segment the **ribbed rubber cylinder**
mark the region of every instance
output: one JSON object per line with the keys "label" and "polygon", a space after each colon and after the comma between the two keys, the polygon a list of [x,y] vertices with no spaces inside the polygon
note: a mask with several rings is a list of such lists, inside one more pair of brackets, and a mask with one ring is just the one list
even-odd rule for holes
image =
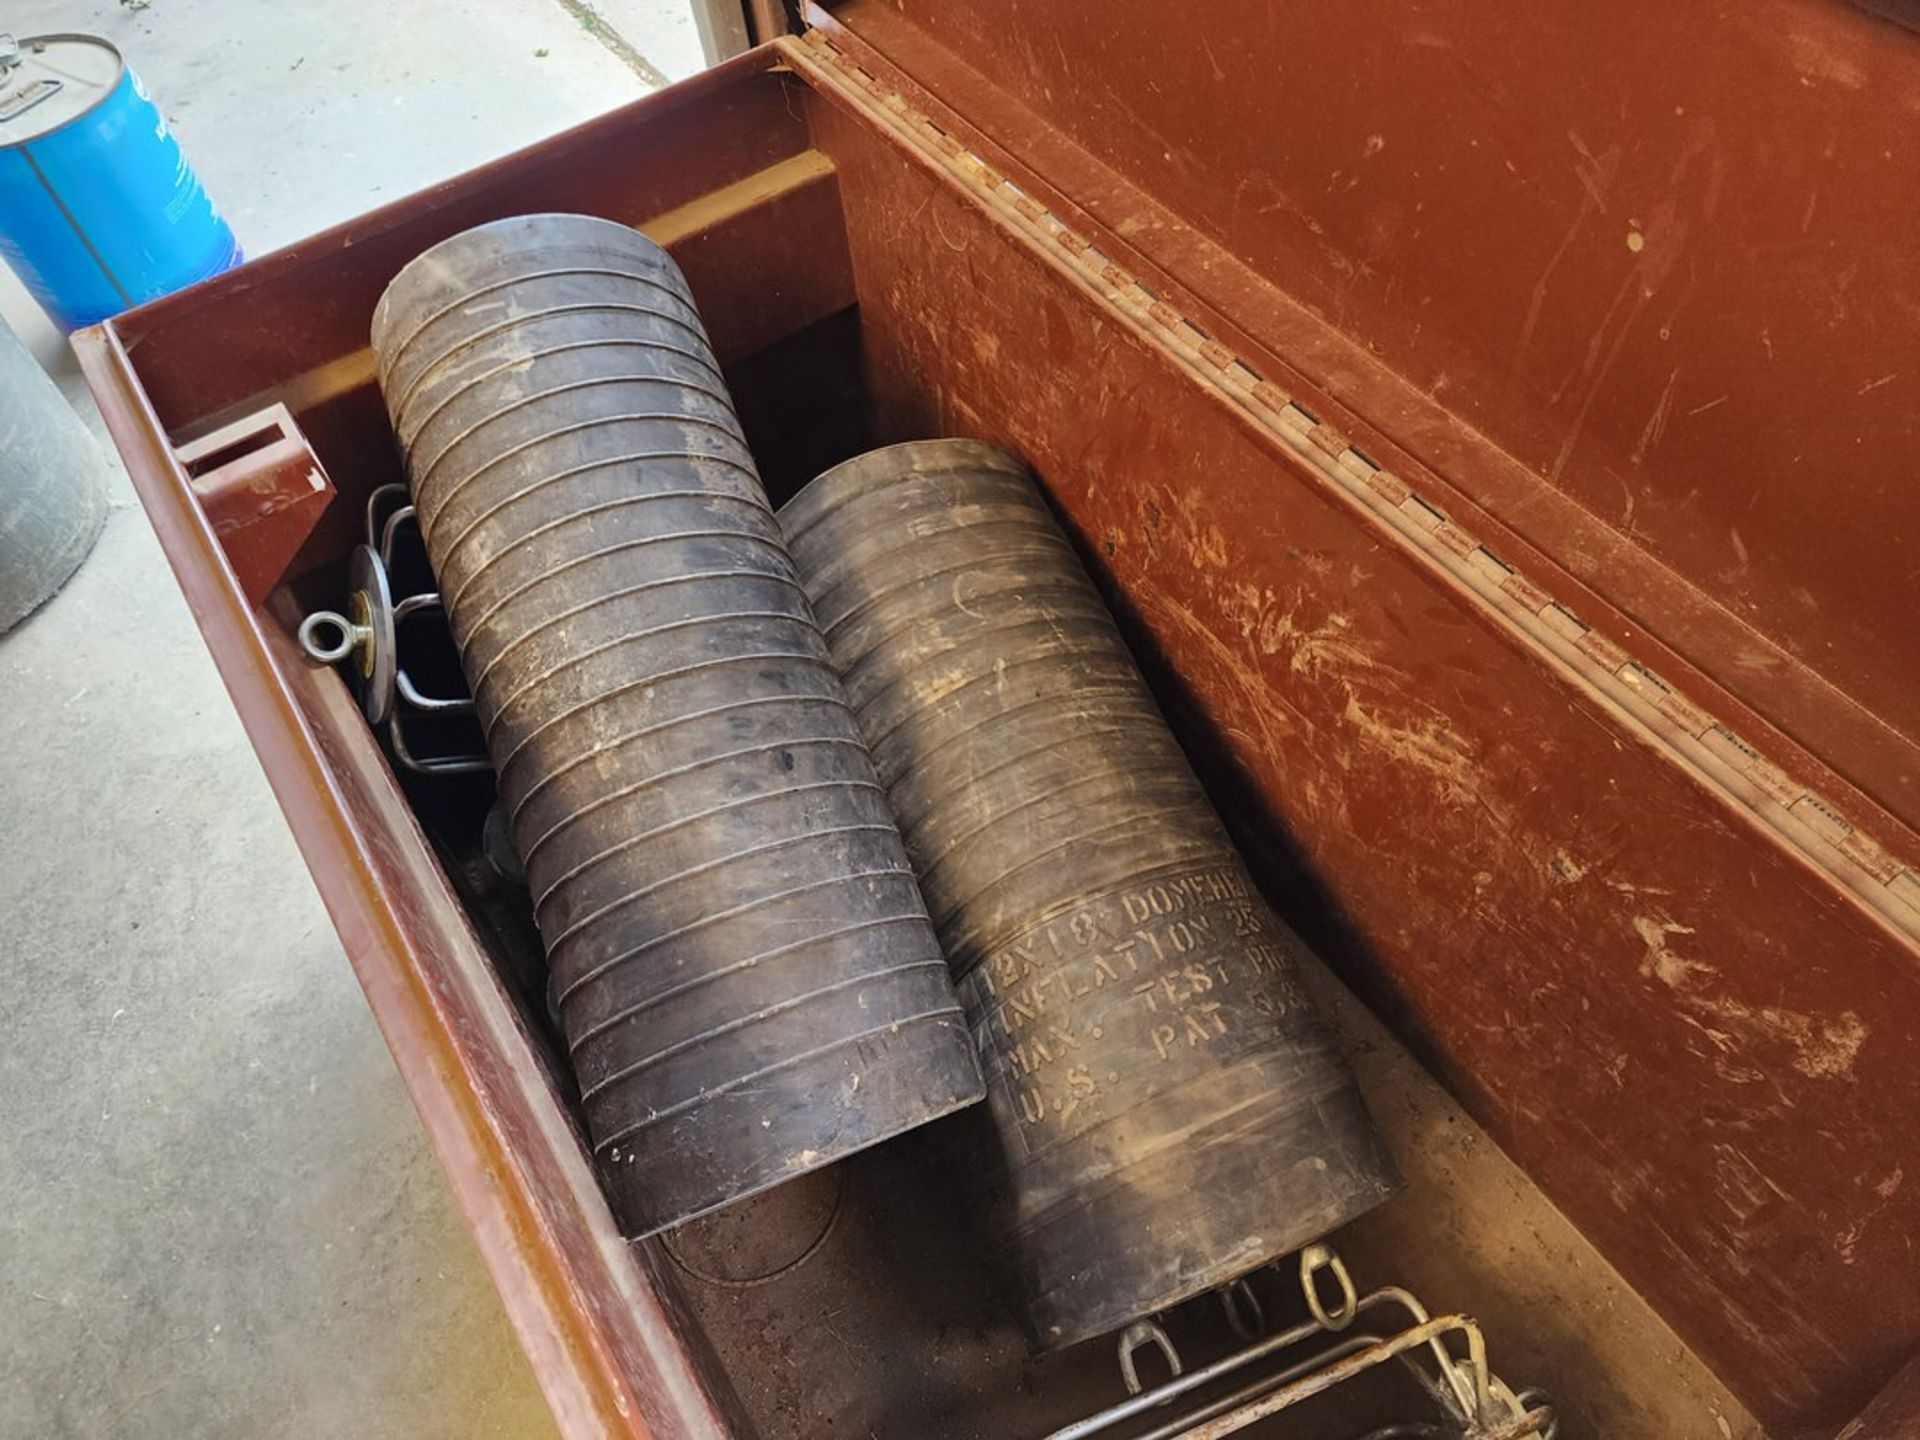
{"label": "ribbed rubber cylinder", "polygon": [[683,278],[667,254],[634,230],[588,217],[543,214],[486,224],[433,247],[401,272],[382,298],[372,327],[381,385],[406,458],[423,533],[482,722],[515,845],[524,860],[588,1124],[616,1212],[630,1234],[647,1234],[819,1166],[977,1098],[981,1086],[963,1019],[894,823],[784,546]]}
{"label": "ribbed rubber cylinder", "polygon": [[964,440],[893,446],[822,475],[780,511],[784,531],[889,795],[957,979],[986,1075],[992,1123],[984,1160],[986,1223],[1038,1344],[1049,1349],[1109,1331],[1306,1245],[1389,1196],[1396,1182],[1353,1081],[1295,975],[1297,941],[1262,901],[1137,670],[1103,602],[1023,466],[996,448]]}

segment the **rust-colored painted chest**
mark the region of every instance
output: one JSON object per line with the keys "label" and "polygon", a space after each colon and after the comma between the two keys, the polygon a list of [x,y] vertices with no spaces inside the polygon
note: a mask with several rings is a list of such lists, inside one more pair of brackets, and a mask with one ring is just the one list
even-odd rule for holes
{"label": "rust-colored painted chest", "polygon": [[[1920,543],[1920,36],[1833,0],[1517,8],[1472,0],[1328,7],[851,3],[789,37],[655,97],[77,337],[91,380],[562,1423],[572,1433],[722,1434],[769,1422],[728,1338],[660,1252],[615,1235],[533,1015],[430,815],[425,829],[336,678],[301,664],[290,626],[337,588],[362,499],[397,473],[366,346],[373,301],[406,259],[470,223],[520,211],[575,209],[639,224],[675,251],[695,289],[775,498],[865,444],[954,432],[1002,443],[1029,461],[1098,573],[1183,740],[1275,899],[1542,1194],[1771,1434],[1833,1435],[1920,1349],[1920,655],[1913,639]],[[215,513],[194,442],[270,403],[287,406],[339,496],[288,565],[286,531]],[[886,1384],[853,1365],[886,1435]],[[969,1434],[965,1402],[947,1395],[939,1426]]]}

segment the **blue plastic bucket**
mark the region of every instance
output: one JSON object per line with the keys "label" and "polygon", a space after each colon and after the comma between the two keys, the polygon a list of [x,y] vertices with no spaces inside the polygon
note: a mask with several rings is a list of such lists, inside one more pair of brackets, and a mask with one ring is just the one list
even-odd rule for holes
{"label": "blue plastic bucket", "polygon": [[84,326],[232,267],[244,258],[229,228],[214,208],[160,113],[111,43],[94,37],[62,34],[20,40],[0,36],[0,254],[54,321],[66,330]]}

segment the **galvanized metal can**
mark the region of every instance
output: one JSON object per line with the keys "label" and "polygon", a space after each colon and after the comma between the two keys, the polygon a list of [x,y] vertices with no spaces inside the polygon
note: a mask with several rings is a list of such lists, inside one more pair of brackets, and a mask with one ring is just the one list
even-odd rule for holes
{"label": "galvanized metal can", "polygon": [[56,33],[17,41],[0,35],[0,253],[55,323],[70,331],[236,266],[244,257],[229,227],[217,212],[162,115],[113,45],[101,38]]}
{"label": "galvanized metal can", "polygon": [[994,447],[970,441],[929,441],[872,452],[819,477],[779,512],[795,565],[842,674],[960,989],[988,1085],[990,1122],[963,1150],[991,1242],[1041,1348],[1061,1348],[1226,1283],[1320,1237],[1388,1197],[1397,1182],[1351,1076],[1295,972],[1301,943],[1265,905],[1142,679],[1106,607],[1023,465]]}
{"label": "galvanized metal can", "polygon": [[7,632],[62,587],[95,545],[108,511],[103,462],[90,434],[51,380],[8,326],[0,321],[0,636]]}

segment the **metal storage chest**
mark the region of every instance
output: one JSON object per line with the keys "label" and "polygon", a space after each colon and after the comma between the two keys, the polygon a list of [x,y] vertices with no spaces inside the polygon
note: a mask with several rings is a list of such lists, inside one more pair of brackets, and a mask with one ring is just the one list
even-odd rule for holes
{"label": "metal storage chest", "polygon": [[[938,6],[853,0],[770,45],[524,152],[75,336],[90,382],[332,914],[553,1409],[569,1434],[713,1435],[870,1411],[876,1433],[969,1433],[965,1395],[1006,1356],[956,1340],[951,1381],[859,1359],[777,1395],[735,1360],[741,1339],[658,1247],[619,1239],[529,1003],[503,975],[500,935],[456,882],[463,858],[420,821],[345,688],[299,656],[298,617],[337,592],[367,493],[399,475],[368,346],[375,299],[414,254],[472,224],[513,213],[574,210],[636,224],[671,250],[690,279],[774,498],[869,444],[953,433],[994,441],[1026,459],[1078,541],[1264,888],[1512,1159],[1768,1434],[1834,1435],[1920,1351],[1920,664],[1914,644],[1920,400],[1920,36],[1830,0],[1764,0],[1725,14],[1643,1],[1587,12],[1504,6]],[[1592,1353],[1549,1385],[1611,1435],[1693,1435],[1613,1365],[1604,1315],[1570,1309],[1524,1341],[1543,1355]],[[1372,1232],[1383,1249],[1472,1247],[1473,1224],[1406,1202]],[[879,1292],[862,1334],[916,1334]],[[1497,1313],[1505,1280],[1491,1261],[1471,1303]]]}

